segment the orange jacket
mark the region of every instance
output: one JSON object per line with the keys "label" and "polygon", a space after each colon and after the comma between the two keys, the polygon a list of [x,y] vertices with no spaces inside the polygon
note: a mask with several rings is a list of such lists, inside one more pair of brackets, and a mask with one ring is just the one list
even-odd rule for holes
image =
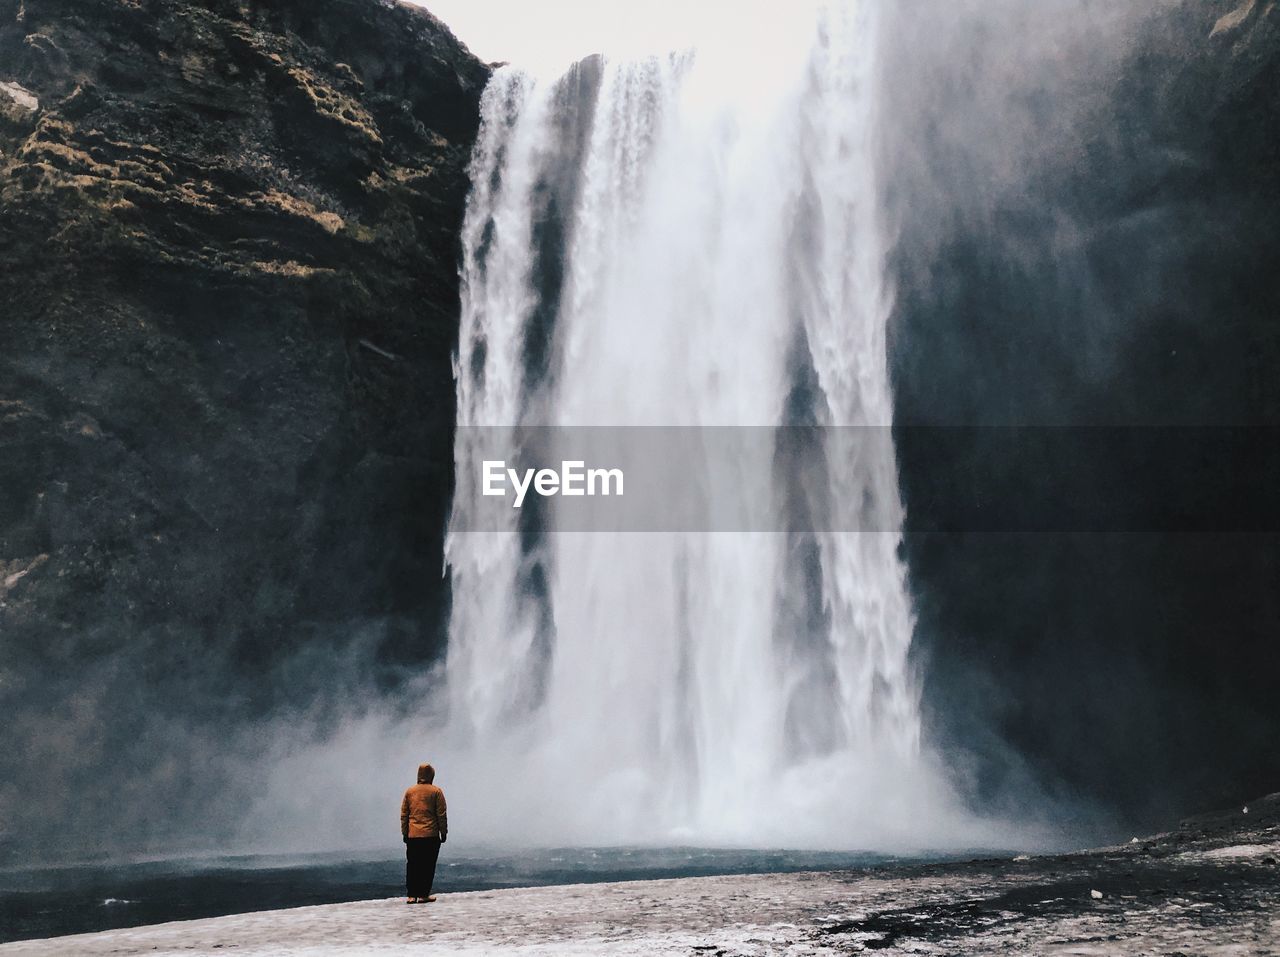
{"label": "orange jacket", "polygon": [[419,782],[407,789],[402,800],[401,813],[401,829],[403,838],[439,837],[443,841],[447,835],[447,815],[445,798],[442,790],[433,784]]}

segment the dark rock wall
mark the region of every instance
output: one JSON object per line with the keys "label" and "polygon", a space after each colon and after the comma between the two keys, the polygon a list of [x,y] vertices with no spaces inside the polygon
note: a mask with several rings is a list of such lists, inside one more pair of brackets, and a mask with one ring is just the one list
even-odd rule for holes
{"label": "dark rock wall", "polygon": [[[1145,822],[1274,790],[1280,777],[1280,651],[1280,544],[1274,506],[1280,482],[1280,270],[1280,11],[1274,3],[1188,2],[1121,4],[1059,1],[949,5],[918,1],[904,4],[891,97],[902,121],[893,152],[898,298],[892,336],[899,424],[955,426],[944,439],[901,428],[901,474],[908,513],[907,553],[920,616],[918,635],[933,735],[951,751],[982,803],[1018,796],[1015,781],[1048,780],[1068,799],[1098,803]],[[1052,531],[995,533],[1011,499]],[[947,526],[983,489],[989,527]],[[1115,525],[1055,526],[1056,515],[1073,510],[1120,517]],[[1063,446],[1065,435],[1081,453],[1047,468],[1035,445]],[[1219,448],[1227,425],[1257,428],[1231,434],[1229,455]],[[1207,527],[1181,521],[1213,509]],[[1042,426],[1109,427],[1055,432]]]}
{"label": "dark rock wall", "polygon": [[0,107],[0,703],[9,744],[0,754],[0,837],[89,853],[99,847],[138,846],[173,830],[186,807],[207,807],[196,841],[212,839],[231,781],[209,789],[234,728],[249,717],[304,709],[322,725],[327,705],[350,693],[375,694],[438,653],[448,588],[442,577],[442,531],[451,483],[454,400],[450,365],[458,308],[458,238],[467,187],[465,170],[488,70],[425,11],[381,0],[210,0],[1,0]]}

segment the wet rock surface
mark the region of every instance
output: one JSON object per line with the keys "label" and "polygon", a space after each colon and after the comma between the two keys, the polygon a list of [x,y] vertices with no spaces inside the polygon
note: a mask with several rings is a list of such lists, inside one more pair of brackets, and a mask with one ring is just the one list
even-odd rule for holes
{"label": "wet rock surface", "polygon": [[[171,827],[160,820],[190,799],[208,802],[208,821],[233,794],[210,795],[212,752],[226,753],[230,729],[268,712],[323,714],[331,699],[396,684],[403,665],[429,658],[440,641],[442,528],[451,484],[453,394],[449,359],[458,321],[457,239],[468,185],[465,171],[488,70],[424,10],[383,0],[188,3],[177,0],[1,0],[0,5],[0,635],[0,708],[19,747],[0,756],[0,847],[45,839],[45,853],[144,844]],[[67,807],[66,793],[107,783],[114,799],[107,808]]]}
{"label": "wet rock surface", "polygon": [[1012,954],[1138,955],[1273,954],[1280,949],[1280,794],[1239,810],[1189,819],[1173,830],[1117,847],[1066,855],[984,860],[868,871],[699,878],[440,895],[436,904],[411,907],[394,900],[293,909],[6,945],[4,954],[265,953],[296,955],[366,951],[528,954],[672,954],[743,957],[773,954]]}
{"label": "wet rock surface", "polygon": [[[1280,273],[1274,268],[1280,236],[1280,4],[1177,0],[1166,4],[1016,3],[996,8],[980,37],[961,30],[974,19],[965,5],[901,6],[910,25],[887,97],[897,105],[888,135],[901,137],[893,179],[903,227],[895,250],[897,289],[893,350],[896,425],[941,425],[940,430],[898,428],[899,473],[906,507],[906,554],[917,610],[916,645],[927,662],[921,703],[936,734],[991,789],[1030,766],[1131,817],[1142,833],[1193,811],[1273,789],[1280,771],[1274,742],[1280,711],[1276,680],[1274,581],[1280,561],[1272,492],[1250,502],[1246,485],[1277,486],[1275,427],[1280,421]],[[1041,450],[1059,425],[1132,436],[1128,449],[1085,439],[1066,467],[1052,467]],[[983,515],[1014,517],[1046,532],[1027,535],[995,529]],[[1215,452],[1216,441],[1242,425],[1256,431],[1232,453]],[[1114,517],[1093,525],[1071,518],[1076,505]],[[1162,516],[1133,534],[1135,516]],[[1015,21],[1024,14],[1034,25],[1018,35]],[[1181,499],[1182,481],[1198,493]]]}

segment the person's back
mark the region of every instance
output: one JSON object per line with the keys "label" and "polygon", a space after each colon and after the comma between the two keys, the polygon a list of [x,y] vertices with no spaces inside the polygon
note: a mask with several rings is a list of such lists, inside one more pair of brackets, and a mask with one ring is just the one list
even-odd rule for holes
{"label": "person's back", "polygon": [[421,782],[408,788],[404,796],[402,816],[405,820],[402,830],[404,837],[417,838],[444,837],[447,825],[446,807],[443,790],[433,783]]}
{"label": "person's back", "polygon": [[434,784],[434,769],[429,763],[418,767],[417,783],[407,789],[402,800],[401,813],[402,837],[406,846],[406,883],[409,903],[434,901],[431,892],[440,846],[447,838],[447,810],[443,791]]}

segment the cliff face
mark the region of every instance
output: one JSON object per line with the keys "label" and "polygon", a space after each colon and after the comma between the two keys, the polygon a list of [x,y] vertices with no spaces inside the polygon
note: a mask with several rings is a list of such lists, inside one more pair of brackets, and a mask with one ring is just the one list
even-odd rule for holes
{"label": "cliff face", "polygon": [[[908,556],[920,617],[917,638],[928,659],[924,699],[937,732],[985,786],[1025,769],[1145,821],[1274,789],[1280,766],[1274,739],[1280,704],[1273,690],[1280,544],[1271,515],[1257,513],[1246,496],[1223,503],[1224,489],[1280,481],[1274,434],[1280,418],[1280,273],[1280,5],[1232,0],[1091,6],[1047,0],[1044,5],[1011,4],[1035,23],[1022,44],[995,30],[957,41],[958,30],[926,23],[903,44],[928,98],[900,90],[902,194],[894,362],[898,422],[995,427],[952,430],[947,444],[903,436],[901,475],[907,506]],[[1006,490],[983,503],[996,515],[1041,503],[1048,534],[938,532],[972,489]],[[1129,455],[1110,455],[1108,432],[1067,468],[1048,469],[1035,451],[1045,425],[1112,426],[1129,431]],[[1076,504],[1121,515],[1172,515],[1168,532],[1061,528],[1051,523]],[[1175,489],[1195,486],[1194,466],[1227,476],[1178,517]],[[1255,440],[1224,459],[1211,457],[1218,426],[1252,426]],[[1191,533],[1189,518],[1208,510],[1240,534]],[[972,58],[929,49],[945,42],[970,42]],[[1027,442],[997,427],[1028,427]]]}
{"label": "cliff face", "polygon": [[[67,840],[80,850],[145,839],[210,769],[193,750],[227,721],[397,681],[398,666],[430,660],[440,642],[442,528],[451,484],[453,396],[450,362],[458,311],[457,242],[467,187],[465,170],[488,70],[425,11],[383,0],[0,0],[0,705],[13,743],[0,758],[0,818],[9,838]],[[164,815],[75,808],[66,793],[95,784],[113,789],[116,808],[174,801]],[[296,665],[302,649],[316,667]]]}

